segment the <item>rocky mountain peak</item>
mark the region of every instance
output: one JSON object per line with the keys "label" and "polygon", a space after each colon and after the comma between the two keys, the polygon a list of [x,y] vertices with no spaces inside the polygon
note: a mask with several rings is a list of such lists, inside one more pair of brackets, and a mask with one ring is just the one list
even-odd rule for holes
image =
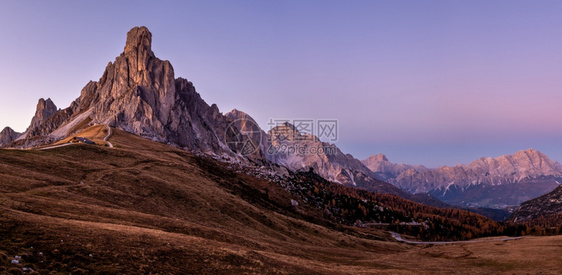
{"label": "rocky mountain peak", "polygon": [[152,40],[152,33],[144,26],[139,27],[134,27],[127,33],[127,37],[126,44],[123,52],[127,55],[137,54],[142,52],[143,53],[147,53],[147,55],[154,56],[151,48]]}
{"label": "rocky mountain peak", "polygon": [[2,146],[7,144],[13,141],[18,138],[21,134],[16,132],[12,129],[9,127],[5,127],[0,133],[0,146]]}
{"label": "rocky mountain peak", "polygon": [[13,132],[13,131],[14,130],[9,127],[5,127],[0,133],[2,134],[6,133]]}
{"label": "rocky mountain peak", "polygon": [[231,120],[228,130],[234,130],[232,126],[240,132],[236,137],[237,144],[234,148],[236,152],[242,153],[247,158],[257,163],[266,164],[264,160],[271,160],[271,156],[266,154],[269,142],[267,134],[264,132],[250,115],[238,109],[234,109],[224,115]]}
{"label": "rocky mountain peak", "polygon": [[45,121],[57,112],[58,110],[57,106],[53,103],[51,99],[49,98],[46,100],[42,98],[38,100],[38,102],[35,115],[32,119],[32,121],[29,129],[35,128]]}
{"label": "rocky mountain peak", "polygon": [[375,154],[377,155],[372,155],[365,160],[366,161],[370,160],[373,161],[389,161],[385,155],[383,154]]}
{"label": "rocky mountain peak", "polygon": [[234,109],[224,115],[230,117],[234,119],[239,119],[244,118],[249,116],[248,114],[242,111],[235,108]]}
{"label": "rocky mountain peak", "polygon": [[415,166],[413,165],[399,164],[391,163],[388,159],[384,154],[377,154],[373,155],[362,161],[363,164],[377,175],[377,177],[383,180],[388,181],[388,180],[396,177],[402,173],[409,170],[413,170],[414,172],[423,171],[427,169],[423,166],[419,165]]}
{"label": "rocky mountain peak", "polygon": [[[512,155],[515,157],[526,158],[531,159],[535,157],[541,157],[542,153],[531,148],[529,149],[517,151],[515,154]],[[504,155],[507,157],[510,155]]]}
{"label": "rocky mountain peak", "polygon": [[466,206],[501,208],[510,205],[516,205],[526,200],[549,192],[558,185],[558,181],[562,176],[562,166],[557,162],[550,160],[545,154],[533,149],[519,151],[511,155],[507,154],[497,157],[483,157],[468,164],[452,166],[441,166],[436,169],[400,164],[394,164],[387,161],[376,161],[383,158],[372,156],[362,162],[379,177],[411,193],[423,193],[428,192],[447,203]]}
{"label": "rocky mountain peak", "polygon": [[40,98],[37,105],[36,114],[43,113],[55,112],[57,111],[57,107],[56,106],[50,98],[47,98],[47,100]]}
{"label": "rocky mountain peak", "polygon": [[[38,112],[34,121],[25,135],[19,138],[21,147],[33,147],[61,139],[78,130],[84,125],[95,124],[105,124],[153,140],[173,144],[182,148],[219,155],[232,153],[224,142],[229,121],[219,111],[217,105],[209,106],[196,91],[192,83],[183,78],[175,78],[173,67],[169,61],[161,60],[155,56],[151,49],[152,35],[146,27],[134,27],[127,34],[124,52],[107,65],[99,81],[90,81],[82,90],[80,96],[67,108],[58,112],[50,100],[40,101]],[[53,112],[57,113],[45,121]]]}
{"label": "rocky mountain peak", "polygon": [[555,175],[559,176],[561,173],[560,164],[551,160],[544,154],[533,149],[528,149],[526,150],[521,150],[509,156],[509,154],[494,158],[482,158],[463,167],[470,169],[475,169],[479,171],[489,172],[498,176],[509,175],[517,175],[518,178],[529,177],[534,177],[542,175]]}
{"label": "rocky mountain peak", "polygon": [[316,136],[307,134],[303,134],[292,124],[288,122],[283,122],[282,124],[275,126],[267,132],[271,141],[275,144],[286,140],[290,141],[307,140],[318,142],[320,140]]}
{"label": "rocky mountain peak", "polygon": [[233,121],[234,125],[244,132],[256,132],[261,135],[265,135],[265,132],[263,132],[255,120],[248,114],[242,111],[237,109],[233,109],[233,110],[223,115],[227,117]]}

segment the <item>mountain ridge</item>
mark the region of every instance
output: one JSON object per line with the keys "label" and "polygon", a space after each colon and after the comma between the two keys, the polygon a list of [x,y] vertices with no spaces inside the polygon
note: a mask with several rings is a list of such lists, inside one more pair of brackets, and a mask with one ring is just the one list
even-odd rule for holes
{"label": "mountain ridge", "polygon": [[[550,160],[546,155],[533,149],[519,150],[512,155],[508,154],[493,158],[489,157],[483,157],[468,164],[463,164],[452,166],[442,166],[432,169],[401,164],[393,164],[381,157],[371,157],[364,161],[376,174],[384,176],[387,181],[411,193],[423,193],[428,192],[447,203],[464,206],[500,208],[518,204],[551,191],[562,182],[556,179],[562,178],[562,166],[558,162]],[[498,199],[493,196],[507,196]],[[482,193],[490,193],[483,196]]]}
{"label": "mountain ridge", "polygon": [[[261,129],[250,115],[242,111],[235,109],[225,115],[232,119],[237,127],[243,131],[252,130],[253,134],[249,136],[258,154],[262,155],[269,161],[283,166],[292,171],[306,171],[310,169],[327,180],[349,186],[357,187],[376,192],[390,193],[418,201],[406,193],[390,184],[376,178],[374,174],[358,160],[349,154],[345,154],[334,144],[323,142],[317,137],[313,135],[304,135],[293,125],[286,122],[271,128],[267,133]],[[248,129],[247,125],[252,125],[252,129]]]}
{"label": "mountain ridge", "polygon": [[[294,126],[289,124],[277,125],[265,133],[249,115],[236,109],[223,115],[216,104],[209,105],[204,101],[191,82],[184,78],[175,76],[173,67],[169,61],[159,59],[152,50],[152,35],[146,27],[134,27],[128,32],[123,52],[107,65],[99,81],[89,81],[81,91],[80,96],[65,109],[58,109],[50,99],[40,99],[29,129],[8,146],[18,148],[31,148],[61,140],[90,125],[103,124],[155,141],[170,144],[185,150],[220,156],[226,160],[242,161],[248,164],[273,167],[280,165],[292,171],[307,171],[311,169],[323,177],[331,181],[372,191],[395,194],[417,201],[434,201],[426,196],[412,196],[408,193],[429,193],[438,198],[444,190],[405,188],[403,182],[410,182],[421,173],[432,173],[431,169],[420,166],[392,166],[385,156],[374,157],[373,163],[385,161],[382,174],[368,168],[365,163],[341,151],[336,145],[324,142],[314,135],[300,133]],[[392,175],[404,178],[395,180],[395,186],[386,182],[393,180]],[[249,124],[254,124],[258,127],[249,132]],[[483,158],[481,163],[492,163]],[[280,169],[272,168],[283,173]]]}
{"label": "mountain ridge", "polygon": [[15,131],[11,128],[9,127],[5,127],[0,133],[0,147],[4,145],[8,144],[17,139],[23,133],[19,133]]}
{"label": "mountain ridge", "polygon": [[[351,155],[342,153],[334,144],[322,143],[317,137],[310,141],[301,139],[301,132],[294,133],[298,140],[280,140],[272,137],[272,133],[265,133],[249,115],[237,110],[224,114],[220,112],[216,104],[208,105],[187,79],[175,76],[173,67],[169,61],[158,59],[152,50],[152,35],[146,27],[135,27],[128,31],[124,50],[113,62],[109,62],[99,80],[88,82],[80,92],[80,96],[65,109],[57,109],[50,99],[40,100],[36,113],[28,130],[15,142],[11,143],[9,147],[22,148],[31,148],[59,141],[88,126],[100,124],[120,129],[151,140],[169,144],[185,150],[219,156],[228,161],[240,161],[252,165],[265,166],[282,173],[276,166],[285,166],[292,171],[313,169],[317,173],[331,181],[379,192],[386,192],[405,196],[409,195],[391,184],[378,180],[371,171]],[[321,153],[305,154],[286,152],[268,152],[273,144],[303,148],[322,149],[329,148],[334,153]],[[248,128],[252,124],[258,128],[253,131]]]}
{"label": "mountain ridge", "polygon": [[[152,50],[152,35],[146,27],[134,27],[128,32],[124,50],[113,62],[109,62],[99,80],[89,82],[82,90],[79,97],[67,108],[44,116],[35,115],[29,130],[12,147],[28,148],[49,143],[63,138],[82,127],[95,124],[106,124],[156,141],[173,144],[181,148],[198,151],[233,155],[224,142],[226,130],[229,120],[221,114],[215,104],[209,106],[196,91],[192,83],[183,77],[175,78],[173,67],[169,61],[157,59]],[[38,105],[36,114],[42,114],[43,108]],[[49,99],[46,103],[53,103]]]}

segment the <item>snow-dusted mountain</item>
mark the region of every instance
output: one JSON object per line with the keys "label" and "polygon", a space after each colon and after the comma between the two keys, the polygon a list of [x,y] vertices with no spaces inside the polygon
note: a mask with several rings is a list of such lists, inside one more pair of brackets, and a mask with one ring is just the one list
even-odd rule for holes
{"label": "snow-dusted mountain", "polygon": [[494,158],[481,158],[466,165],[448,166],[443,166],[436,169],[428,169],[424,167],[390,163],[387,159],[375,156],[363,161],[374,172],[385,177],[385,180],[410,193],[429,193],[446,203],[465,206],[500,208],[512,205],[518,205],[527,200],[537,197],[553,190],[562,182],[562,166],[557,162],[551,160],[544,154],[533,149],[529,149],[510,155],[506,155]]}

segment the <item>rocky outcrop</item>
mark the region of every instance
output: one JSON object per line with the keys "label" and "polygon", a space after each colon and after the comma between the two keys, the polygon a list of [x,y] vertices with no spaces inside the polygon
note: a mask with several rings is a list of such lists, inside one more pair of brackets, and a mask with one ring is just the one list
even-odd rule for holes
{"label": "rocky outcrop", "polygon": [[36,108],[36,112],[34,116],[28,129],[28,130],[32,130],[36,128],[52,116],[59,110],[49,97],[47,100],[40,98]]}
{"label": "rocky outcrop", "polygon": [[522,203],[520,207],[513,212],[511,218],[514,222],[518,222],[530,220],[542,216],[549,217],[547,216],[562,214],[562,186],[560,186],[551,192],[540,197]]}
{"label": "rocky outcrop", "polygon": [[18,137],[15,141],[8,146],[13,147],[23,148],[28,147],[34,147],[55,141],[53,138],[48,136],[48,134],[58,127],[58,124],[54,124],[50,121],[53,117],[58,115],[60,111],[49,97],[47,100],[41,98],[38,102],[35,114],[32,119],[30,125],[25,132]]}
{"label": "rocky outcrop", "polygon": [[9,127],[5,127],[0,133],[0,147],[8,144],[17,139],[17,138],[22,134],[14,131],[14,130]]}
{"label": "rocky outcrop", "polygon": [[273,162],[286,167],[293,171],[313,169],[315,173],[330,181],[336,182],[345,185],[357,187],[377,192],[390,193],[406,197],[408,195],[396,187],[377,179],[372,172],[359,161],[349,154],[344,154],[338,147],[333,144],[321,141],[314,135],[300,133],[294,126],[288,123],[285,123],[274,127],[268,131],[268,142],[266,150],[269,159]]}
{"label": "rocky outcrop", "polygon": [[155,56],[151,49],[152,35],[146,27],[135,27],[127,35],[127,42],[123,52],[114,62],[109,64],[99,82],[85,90],[77,102],[81,110],[90,107],[92,111],[91,118],[93,123],[107,124],[153,140],[171,143],[181,147],[207,152],[214,152],[219,153],[228,151],[224,141],[228,121],[220,112],[216,105],[209,106],[196,91],[192,83],[183,78],[175,78],[173,68],[169,61],[162,61]]}
{"label": "rocky outcrop", "polygon": [[239,147],[249,148],[246,152],[253,152],[245,155],[251,159],[259,157],[293,171],[308,171],[312,169],[317,174],[330,181],[378,192],[389,193],[411,198],[408,194],[388,183],[378,180],[371,171],[351,155],[342,153],[337,146],[320,141],[316,136],[300,133],[291,123],[285,123],[274,127],[266,133],[261,129],[252,117],[241,111],[235,109],[226,114],[243,135],[236,140],[241,141]]}
{"label": "rocky outcrop", "polygon": [[268,161],[272,161],[272,158],[266,152],[269,143],[267,134],[262,130],[257,122],[249,115],[242,111],[234,109],[224,115],[230,120],[229,126],[227,128],[227,133],[232,133],[231,137],[235,138],[226,140],[229,147],[234,149],[234,151],[244,156],[250,160],[261,165],[267,165]]}
{"label": "rocky outcrop", "polygon": [[[67,108],[54,113],[56,109],[50,100],[45,101],[45,108],[38,108],[38,112],[24,138],[19,142],[18,147],[32,147],[63,138],[76,131],[92,124],[104,124],[133,133],[140,136],[191,150],[253,162],[258,165],[281,165],[293,170],[313,168],[318,174],[332,181],[378,191],[405,194],[401,190],[374,178],[372,172],[352,156],[344,154],[334,145],[320,142],[316,137],[310,140],[300,139],[304,136],[295,131],[295,140],[279,140],[275,133],[283,129],[277,128],[269,135],[262,131],[250,116],[236,109],[223,116],[216,105],[209,106],[196,91],[192,83],[183,78],[175,78],[173,67],[169,62],[158,59],[152,51],[152,34],[144,27],[135,27],[128,32],[123,53],[107,66],[99,81],[91,81],[82,90],[80,96]],[[319,152],[290,152],[296,147],[320,150]],[[288,151],[278,151],[284,146],[289,146]]]}
{"label": "rocky outcrop", "polygon": [[[398,188],[375,178],[373,173],[358,160],[348,154],[344,154],[334,145],[322,142],[315,137],[302,135],[291,126],[287,125],[277,127],[267,134],[260,129],[252,118],[243,112],[235,110],[223,116],[215,104],[209,106],[196,91],[192,83],[183,78],[175,78],[174,71],[170,62],[157,58],[152,50],[152,34],[144,27],[135,27],[128,32],[124,50],[115,60],[107,65],[99,81],[90,81],[82,90],[80,95],[68,108],[56,112],[49,100],[45,101],[45,108],[38,108],[38,114],[24,137],[20,139],[16,147],[32,147],[61,139],[89,125],[96,124],[105,124],[153,140],[174,145],[189,150],[222,156],[226,158],[252,162],[258,165],[280,165],[292,170],[310,169],[329,180],[374,191],[407,195]],[[290,128],[292,132],[292,139],[280,139],[280,132]],[[39,113],[39,109],[50,110]]]}
{"label": "rocky outcrop", "polygon": [[420,168],[419,166],[397,165],[389,164],[385,158],[371,158],[365,161],[373,171],[379,175],[384,175],[389,182],[411,193],[429,193],[447,203],[464,206],[500,208],[519,204],[527,200],[544,194],[553,190],[558,184],[562,175],[562,168],[559,163],[552,161],[545,155],[533,149],[524,150],[511,155],[506,155],[495,158],[482,158],[467,165],[459,165],[452,167],[445,166],[434,169]]}
{"label": "rocky outcrop", "polygon": [[[32,122],[33,130],[28,132],[27,138],[44,136],[51,140],[65,137],[85,124],[106,124],[157,141],[169,143],[187,149],[211,153],[232,153],[225,142],[225,138],[230,138],[234,134],[225,132],[230,121],[220,113],[216,105],[209,106],[196,91],[192,83],[183,78],[175,78],[174,71],[170,62],[157,59],[152,50],[152,35],[146,27],[135,27],[128,32],[123,53],[107,66],[101,78],[96,82],[92,81],[85,86],[80,95],[69,107],[54,114],[37,128]],[[37,144],[30,142],[30,147]]]}
{"label": "rocky outcrop", "polygon": [[366,159],[361,162],[372,171],[374,172],[377,177],[383,180],[389,180],[393,179],[397,177],[402,173],[410,169],[414,169],[416,171],[425,171],[428,169],[421,165],[411,165],[399,163],[400,164],[391,163],[384,154],[379,154],[375,155],[372,155]]}
{"label": "rocky outcrop", "polygon": [[38,102],[35,114],[31,121],[30,125],[24,133],[19,139],[23,139],[34,136],[38,136],[42,134],[42,129],[48,128],[42,125],[45,122],[59,111],[55,104],[54,104],[50,98],[46,100],[42,98]]}

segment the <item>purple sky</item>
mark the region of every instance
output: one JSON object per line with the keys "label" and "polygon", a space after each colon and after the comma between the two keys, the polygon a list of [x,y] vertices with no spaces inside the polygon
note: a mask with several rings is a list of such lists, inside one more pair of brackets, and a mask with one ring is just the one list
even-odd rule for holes
{"label": "purple sky", "polygon": [[142,5],[134,1],[110,1],[91,3],[80,1],[3,1],[0,11],[0,127],[9,126],[23,132],[31,120],[38,98],[49,97],[61,108],[67,107],[89,80],[98,80],[107,64],[122,52],[127,31],[134,26],[145,25],[153,32],[153,49],[158,57],[172,61],[176,74],[192,81],[208,104],[217,103],[222,113],[237,108],[250,114],[266,129],[268,118],[337,118],[340,123],[340,139],[337,144],[342,150],[362,159],[373,153],[385,153],[391,161],[435,166],[469,162],[482,156],[496,156],[530,148],[540,150],[556,160],[562,160],[562,1],[202,1],[187,3],[174,0]]}

